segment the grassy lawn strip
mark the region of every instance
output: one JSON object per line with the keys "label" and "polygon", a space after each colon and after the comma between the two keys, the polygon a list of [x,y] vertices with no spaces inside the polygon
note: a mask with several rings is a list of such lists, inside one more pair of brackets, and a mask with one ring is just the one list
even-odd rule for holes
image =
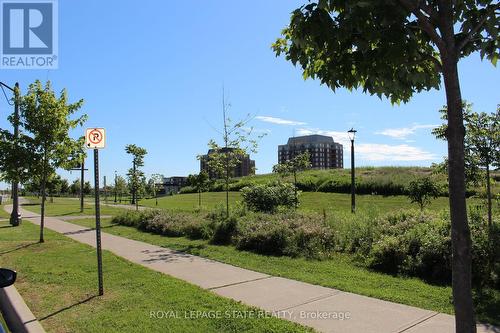
{"label": "grassy lawn strip", "polygon": [[[48,230],[46,232],[46,243],[42,244],[37,243],[39,228],[27,221],[19,227],[11,228],[3,221],[0,225],[0,257],[1,265],[18,271],[17,288],[30,308],[47,331],[52,332],[255,332],[304,332],[310,330],[296,324],[275,318],[226,318],[225,312],[257,310],[231,300],[225,299],[182,281],[129,262],[106,251],[103,252],[105,297],[95,297],[97,285],[95,250],[89,246],[78,243],[64,236]],[[221,311],[223,318],[188,318],[191,311]],[[151,318],[150,311],[163,311],[178,314],[179,318]]]}
{"label": "grassy lawn strip", "polygon": [[10,219],[10,215],[9,213],[5,211],[4,206],[3,204],[1,207],[0,205],[0,219]]}
{"label": "grassy lawn strip", "polygon": [[[336,254],[332,259],[320,261],[297,258],[266,256],[238,250],[231,246],[222,246],[212,245],[203,240],[193,240],[183,237],[168,237],[156,235],[139,231],[135,228],[111,224],[110,219],[104,219],[102,223],[105,232],[124,237],[160,246],[178,250],[276,276],[280,276],[386,300],[441,312],[452,314],[453,308],[451,301],[451,288],[447,286],[439,286],[428,284],[417,278],[402,278],[371,271],[356,265],[353,259],[346,255]],[[500,316],[497,310],[500,305],[500,291],[488,291],[481,300],[478,309],[478,318],[489,323],[500,324]],[[95,222],[91,220],[78,220],[70,222],[88,227],[93,227]]]}
{"label": "grassy lawn strip", "polygon": [[[351,198],[349,194],[314,192],[303,192],[300,197],[300,204],[299,209],[303,211],[313,211],[322,214],[324,209],[328,216],[340,213],[350,213],[351,209]],[[373,214],[386,212],[403,208],[419,208],[418,204],[411,204],[406,196],[392,196],[370,195],[356,195],[356,209],[359,214],[368,213]],[[148,207],[184,211],[192,211],[198,208],[198,194],[179,194],[158,198],[158,207],[154,199],[148,199],[140,200],[140,205]],[[208,192],[202,194],[202,210],[208,210],[212,209],[219,204],[225,204],[225,192]],[[432,201],[432,202],[427,208],[434,211],[440,211],[449,207],[449,202],[447,197],[440,197]],[[240,192],[230,192],[230,202],[233,204],[241,200],[241,196]],[[470,205],[486,204],[484,200],[470,198],[467,203]],[[495,210],[499,209],[496,204]]]}
{"label": "grassy lawn strip", "polygon": [[[92,198],[85,198],[84,212],[80,212],[80,202],[78,199],[68,198],[63,198],[55,197],[51,203],[48,198],[46,202],[46,212],[47,216],[70,216],[91,215],[95,215],[95,211]],[[40,207],[41,198],[32,197],[28,197],[29,203],[22,205],[22,208],[40,214],[41,206]],[[125,209],[101,205],[101,215],[115,215],[123,211]]]}

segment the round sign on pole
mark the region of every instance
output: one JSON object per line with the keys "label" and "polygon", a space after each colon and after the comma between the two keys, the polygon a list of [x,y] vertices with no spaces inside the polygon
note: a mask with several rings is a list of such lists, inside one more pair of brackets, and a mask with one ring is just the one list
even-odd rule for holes
{"label": "round sign on pole", "polygon": [[103,128],[91,128],[86,130],[85,139],[85,146],[89,149],[101,149],[105,147],[105,129]]}

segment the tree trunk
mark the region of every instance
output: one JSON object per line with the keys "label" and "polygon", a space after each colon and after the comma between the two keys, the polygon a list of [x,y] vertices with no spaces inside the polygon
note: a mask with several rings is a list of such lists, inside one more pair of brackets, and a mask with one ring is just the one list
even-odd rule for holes
{"label": "tree trunk", "polygon": [[137,186],[136,173],[136,169],[135,160],[133,163],[133,175],[132,180],[133,178],[132,191],[132,201],[131,203],[132,205],[135,204],[136,200],[136,191]]}
{"label": "tree trunk", "polygon": [[[227,154],[226,161],[226,177],[225,181],[226,199],[226,216],[228,219],[230,214],[229,209],[229,168],[229,157]],[[229,154],[229,152],[225,153],[228,154]],[[226,146],[227,148],[227,145]]]}
{"label": "tree trunk", "polygon": [[199,203],[199,207],[201,208],[201,190],[199,190],[198,193],[199,194],[198,198],[199,200],[198,199]]}
{"label": "tree trunk", "polygon": [[488,229],[490,241],[491,242],[492,222],[492,202],[491,191],[490,174],[489,163],[490,165],[489,158],[487,158],[486,163],[486,178],[487,184],[486,182],[487,188],[487,195],[488,215]]}
{"label": "tree trunk", "polygon": [[42,243],[44,242],[44,225],[45,211],[46,191],[46,173],[44,169],[42,177],[42,183],[41,187],[42,193],[41,212],[40,233],[40,237],[39,242]]}
{"label": "tree trunk", "polygon": [[451,222],[452,256],[452,284],[456,331],[458,333],[467,333],[476,332],[471,284],[471,240],[470,231],[467,219],[464,153],[464,140],[465,130],[463,122],[463,111],[457,64],[457,57],[452,53],[443,58],[443,72],[447,102],[448,126],[447,130],[448,152],[448,164],[449,197]]}

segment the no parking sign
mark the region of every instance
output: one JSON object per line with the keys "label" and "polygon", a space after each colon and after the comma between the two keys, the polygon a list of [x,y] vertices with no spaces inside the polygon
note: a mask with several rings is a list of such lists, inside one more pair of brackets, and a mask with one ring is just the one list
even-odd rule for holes
{"label": "no parking sign", "polygon": [[88,128],[90,129],[86,129],[85,140],[85,144],[88,149],[100,149],[105,148],[105,129],[103,128]]}

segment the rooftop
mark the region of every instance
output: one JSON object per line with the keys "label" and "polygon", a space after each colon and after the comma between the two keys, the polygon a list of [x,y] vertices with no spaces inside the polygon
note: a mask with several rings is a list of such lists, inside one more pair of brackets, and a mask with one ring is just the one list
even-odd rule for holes
{"label": "rooftop", "polygon": [[315,135],[300,136],[296,137],[292,137],[288,139],[288,145],[298,145],[302,144],[319,143],[324,143],[333,144],[334,142],[333,138],[329,136],[319,135],[315,134]]}

